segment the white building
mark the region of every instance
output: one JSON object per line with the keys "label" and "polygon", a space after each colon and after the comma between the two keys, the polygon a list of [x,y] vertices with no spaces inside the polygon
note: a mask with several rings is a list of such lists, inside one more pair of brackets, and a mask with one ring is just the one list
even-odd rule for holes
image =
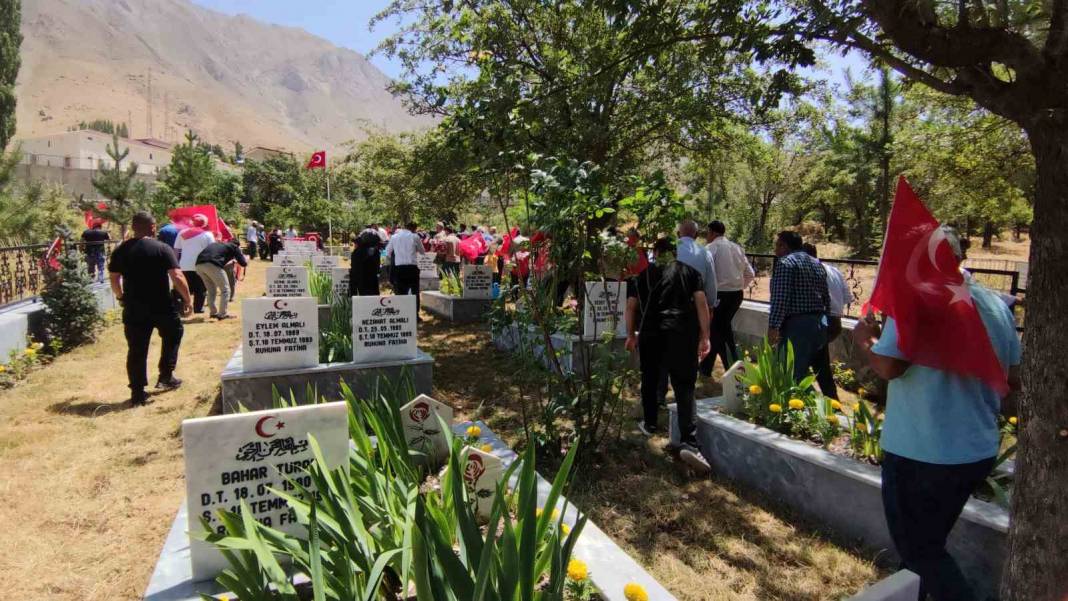
{"label": "white building", "polygon": [[[89,130],[80,130],[18,140],[23,155],[21,164],[43,167],[56,167],[75,170],[96,171],[103,167],[112,167],[113,163],[106,150],[113,140],[112,135]],[[119,138],[120,151],[129,148],[129,153],[123,164],[137,163],[139,175],[154,176],[170,163],[172,156],[169,144],[154,139],[134,140]]]}

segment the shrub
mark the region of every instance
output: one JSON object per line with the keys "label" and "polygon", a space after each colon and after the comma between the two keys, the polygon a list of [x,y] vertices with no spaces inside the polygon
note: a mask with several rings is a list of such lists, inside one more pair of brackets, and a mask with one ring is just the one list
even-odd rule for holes
{"label": "shrub", "polygon": [[94,341],[98,332],[103,323],[103,316],[92,290],[92,282],[83,263],[82,258],[73,245],[69,230],[63,230],[60,235],[63,240],[63,250],[56,259],[58,266],[46,265],[45,270],[46,286],[41,296],[47,308],[49,336],[58,340],[64,351]]}

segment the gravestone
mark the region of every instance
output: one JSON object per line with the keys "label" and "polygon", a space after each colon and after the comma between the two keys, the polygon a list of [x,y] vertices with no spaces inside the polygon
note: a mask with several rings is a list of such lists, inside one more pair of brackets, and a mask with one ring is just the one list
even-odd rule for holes
{"label": "gravestone", "polygon": [[416,262],[420,273],[419,275],[420,279],[439,279],[438,265],[435,262],[435,253],[422,253],[417,255]]}
{"label": "gravestone", "polygon": [[396,360],[416,359],[418,353],[417,340],[416,297],[412,295],[395,295],[393,296],[367,296],[353,297],[353,362],[357,364]]}
{"label": "gravestone", "polygon": [[724,374],[721,382],[723,393],[723,407],[730,413],[737,413],[741,411],[743,406],[744,385],[737,379],[744,374],[744,363],[741,361],[736,361]]}
{"label": "gravestone", "polygon": [[316,272],[330,274],[332,269],[340,266],[340,257],[320,254],[318,255],[313,255],[311,258],[312,267]]}
{"label": "gravestone", "polygon": [[306,253],[283,252],[281,253],[276,253],[271,261],[274,266],[304,266],[312,259],[313,255]]}
{"label": "gravestone", "polygon": [[626,299],[625,282],[591,282],[586,284],[586,297],[583,314],[583,337],[588,339],[600,337],[607,333],[614,332],[616,337],[626,337],[626,321],[625,317]]}
{"label": "gravestone", "polygon": [[242,362],[243,370],[248,372],[311,367],[318,365],[319,357],[318,307],[316,299],[311,297],[290,297],[274,298],[263,298],[245,299],[242,303],[242,321],[243,331]]}
{"label": "gravestone", "polygon": [[464,265],[462,270],[463,282],[463,293],[462,298],[467,299],[492,299],[492,291],[493,275],[490,267],[483,265]]}
{"label": "gravestone", "polygon": [[266,294],[270,297],[302,297],[308,295],[308,273],[306,268],[301,266],[272,266],[266,268]]}
{"label": "gravestone", "polygon": [[[295,534],[305,531],[286,502],[267,489],[273,488],[294,496],[300,494],[292,481],[312,490],[312,480],[303,470],[315,460],[309,438],[315,437],[328,468],[337,468],[346,460],[348,452],[348,433],[347,406],[345,402],[333,403],[184,420],[182,426],[187,497],[190,517],[190,532],[204,532],[200,519],[206,519],[212,532],[223,533],[224,528],[216,513],[221,510],[239,513],[243,500],[256,521],[286,533]],[[193,581],[212,579],[229,565],[213,546],[190,536]]]}
{"label": "gravestone", "polygon": [[453,420],[453,411],[451,407],[426,395],[420,395],[413,400],[400,408],[400,413],[405,435],[409,448],[426,454],[430,465],[440,465],[449,455],[449,448],[446,434],[440,422],[444,421],[445,427],[450,427]]}
{"label": "gravestone", "polygon": [[473,447],[469,446],[464,448],[467,454],[462,477],[470,499],[476,514],[483,519],[488,519],[491,514],[497,487],[505,472],[505,467],[501,459],[492,454]]}
{"label": "gravestone", "polygon": [[313,240],[298,240],[286,239],[284,242],[284,249],[289,252],[313,254],[319,253],[317,243]]}
{"label": "gravestone", "polygon": [[330,270],[332,281],[333,295],[340,297],[348,297],[350,289],[350,272],[349,268],[335,267]]}

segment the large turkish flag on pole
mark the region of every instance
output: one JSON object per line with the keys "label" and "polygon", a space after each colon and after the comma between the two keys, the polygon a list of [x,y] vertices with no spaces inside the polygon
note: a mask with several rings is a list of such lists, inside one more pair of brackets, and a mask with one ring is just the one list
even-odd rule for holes
{"label": "large turkish flag on pole", "polygon": [[308,163],[305,169],[311,169],[326,168],[326,151],[319,151],[312,154]]}
{"label": "large turkish flag on pole", "polygon": [[900,177],[894,203],[888,222],[883,252],[869,307],[893,317],[898,331],[898,347],[911,363],[980,379],[1001,394],[1008,393],[1007,374],[995,353],[985,326],[977,309],[952,248],[939,224],[912,189],[905,178]]}

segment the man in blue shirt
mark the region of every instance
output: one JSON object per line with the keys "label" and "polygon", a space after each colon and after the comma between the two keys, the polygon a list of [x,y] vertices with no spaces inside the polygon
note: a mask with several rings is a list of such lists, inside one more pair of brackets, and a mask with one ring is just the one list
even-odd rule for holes
{"label": "man in blue shirt", "polygon": [[[888,529],[905,567],[921,576],[920,600],[930,594],[936,601],[976,598],[945,546],[948,535],[972,492],[989,475],[999,449],[998,417],[1002,399],[991,387],[978,379],[910,363],[899,348],[897,327],[893,319],[888,319],[882,331],[870,315],[855,326],[854,339],[866,356],[874,372],[889,381],[887,410],[880,443],[885,453],[882,465],[882,493]],[[1000,362],[1007,371],[1011,390],[1020,388],[1016,370],[1022,355],[1011,311],[996,294],[966,277],[966,283]],[[955,236],[947,235],[959,259],[959,246],[954,246]]]}
{"label": "man in blue shirt", "polygon": [[814,365],[819,350],[827,344],[827,315],[830,309],[830,301],[826,272],[820,263],[803,250],[803,240],[797,232],[783,231],[777,235],[775,246],[776,262],[772,273],[768,335],[769,341],[773,344],[780,343],[780,351],[787,341],[792,345],[794,356],[794,378],[799,381],[806,376],[810,367]]}

